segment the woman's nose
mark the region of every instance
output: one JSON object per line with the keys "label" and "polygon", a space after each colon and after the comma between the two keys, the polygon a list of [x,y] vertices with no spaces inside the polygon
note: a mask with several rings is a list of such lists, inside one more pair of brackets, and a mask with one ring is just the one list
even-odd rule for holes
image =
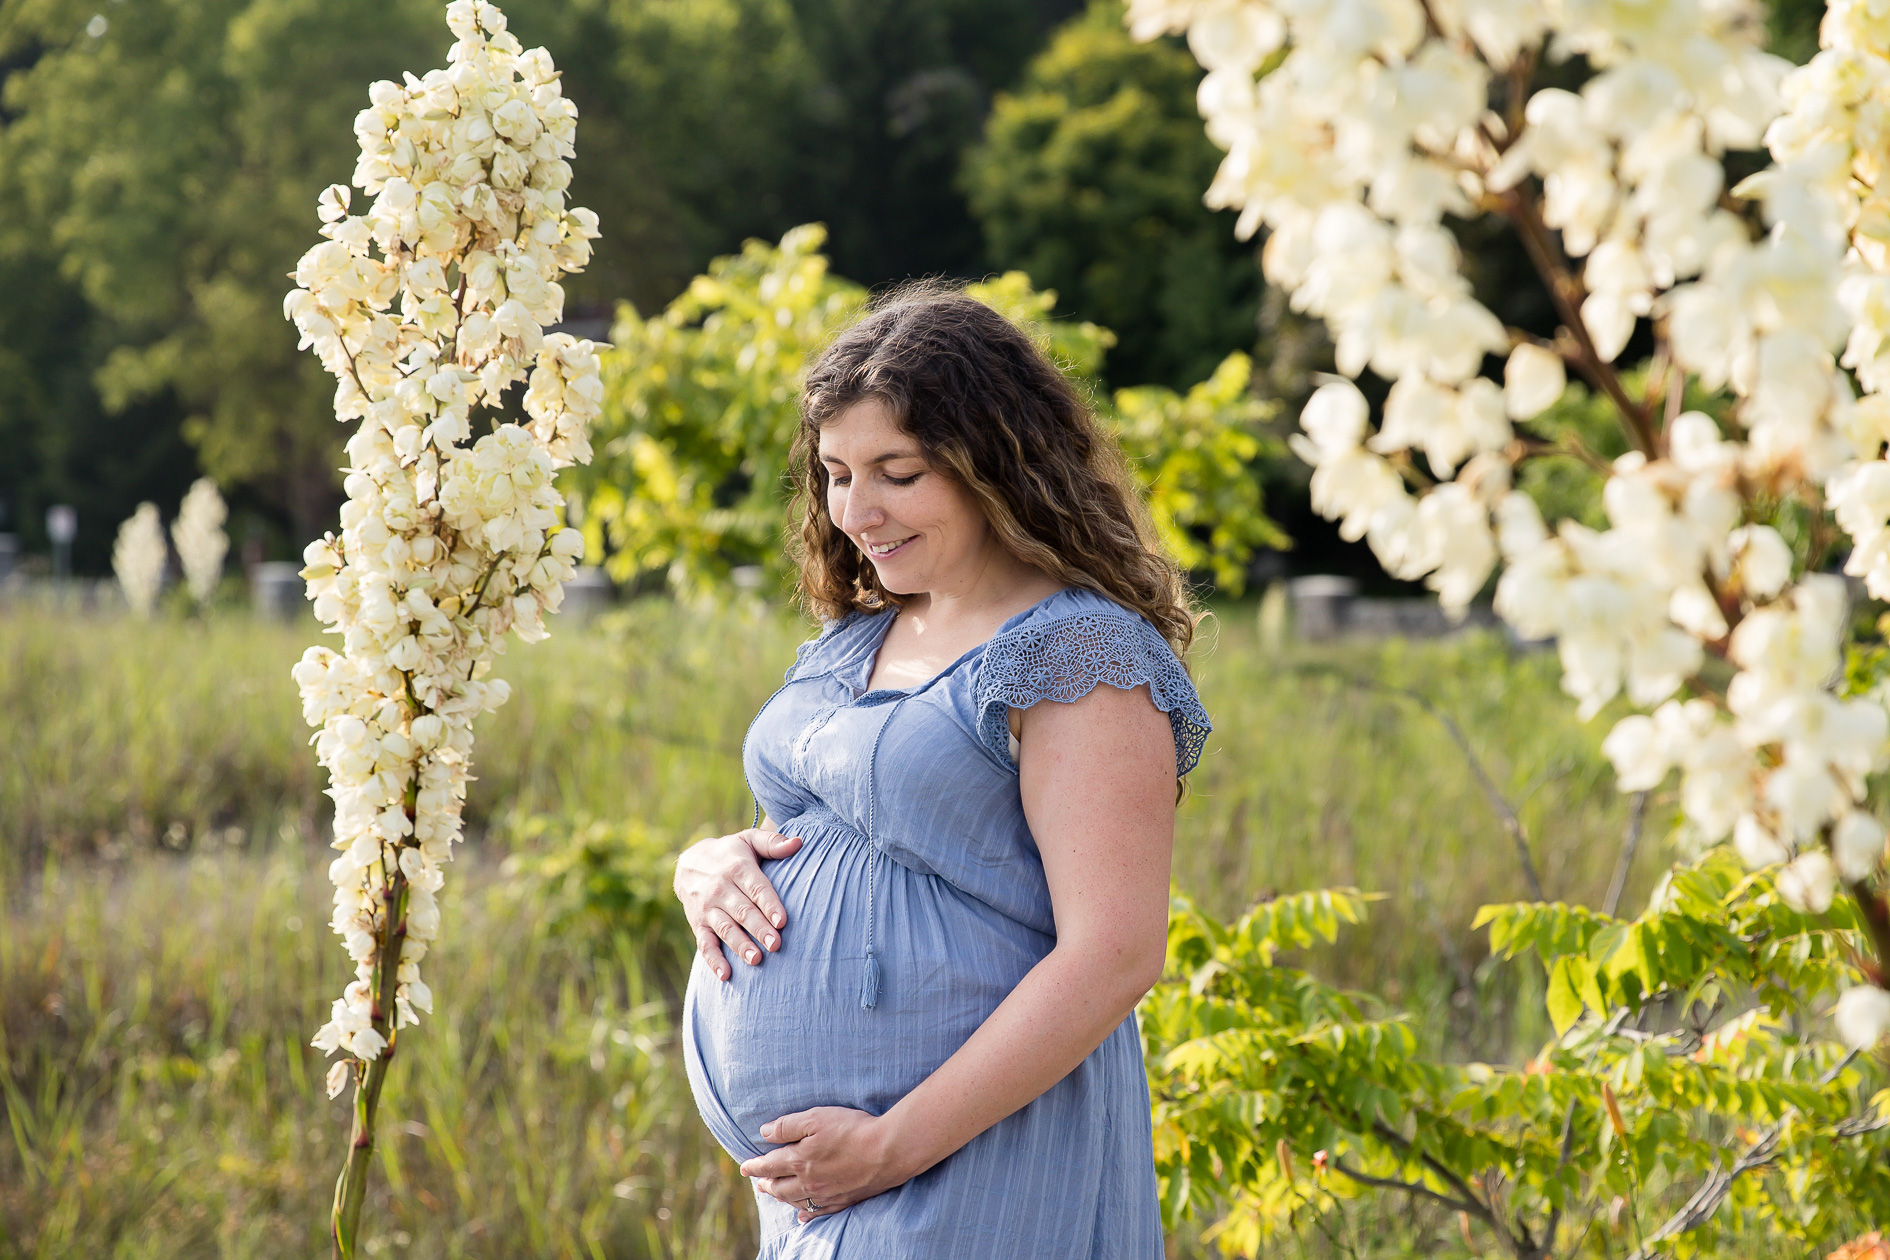
{"label": "woman's nose", "polygon": [[869,490],[856,484],[847,488],[841,524],[842,531],[849,534],[857,534],[880,523],[884,514]]}

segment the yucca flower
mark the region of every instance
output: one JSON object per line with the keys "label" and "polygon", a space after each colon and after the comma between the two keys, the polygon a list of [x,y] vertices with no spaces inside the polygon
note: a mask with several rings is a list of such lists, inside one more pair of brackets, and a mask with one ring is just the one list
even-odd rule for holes
{"label": "yucca flower", "polygon": [[[445,11],[455,41],[445,70],[374,85],[354,128],[361,147],[353,184],[373,200],[355,215],[351,188],[331,185],[317,202],[325,241],[303,256],[284,310],[337,381],[336,417],[361,422],[348,442],[341,529],[308,546],[303,572],[317,617],[342,639],[340,650],[312,646],[293,670],[334,802],[333,926],[357,967],[312,1044],[347,1057],[326,1078],[331,1097],[355,1082],[355,1135],[335,1200],[337,1254],[352,1255],[381,1083],[400,1030],[433,1008],[419,967],[442,928],[438,897],[460,828],[476,716],[506,700],[507,684],[487,676],[508,632],[539,640],[584,547],[577,531],[564,529],[555,470],[590,457],[587,433],[602,398],[594,344],[543,329],[563,318],[559,276],[582,268],[598,229],[594,213],[565,206],[576,119],[548,52],[522,49],[498,8],[481,0],[455,0]],[[528,423],[487,423],[474,414],[523,381]]]}
{"label": "yucca flower", "polygon": [[[1880,186],[1882,121],[1890,107],[1890,10],[1875,0],[1834,0],[1820,30],[1824,51],[1800,69],[1763,50],[1764,12],[1756,0],[1464,0],[1305,5],[1263,0],[1129,0],[1128,23],[1140,38],[1183,32],[1206,73],[1198,94],[1209,137],[1227,151],[1206,200],[1238,211],[1241,236],[1268,229],[1261,262],[1269,280],[1328,325],[1343,378],[1369,370],[1391,383],[1375,427],[1365,395],[1347,379],[1325,382],[1305,407],[1292,448],[1313,467],[1312,503],[1402,579],[1427,581],[1447,608],[1460,612],[1501,566],[1494,607],[1524,638],[1556,640],[1566,688],[1588,718],[1622,694],[1642,712],[1621,719],[1603,745],[1626,791],[1649,791],[1677,771],[1685,821],[1695,843],[1729,842],[1754,867],[1786,862],[1776,885],[1792,907],[1822,914],[1843,884],[1884,922],[1884,835],[1866,801],[1868,779],[1890,763],[1890,689],[1841,693],[1851,603],[1841,579],[1821,573],[1825,513],[1854,541],[1845,570],[1890,599],[1890,186]],[[1570,371],[1612,402],[1633,449],[1610,464],[1575,450],[1605,475],[1606,529],[1543,520],[1533,499],[1515,489],[1517,467],[1552,445],[1525,427],[1561,398]],[[1476,297],[1446,218],[1506,217],[1529,249],[1563,325],[1551,342],[1503,326]],[[1890,1033],[1890,997],[1874,987],[1848,995],[1837,1011],[1839,1035],[1862,1047]],[[1629,395],[1615,362],[1647,320],[1657,368],[1639,397]],[[1532,84],[1537,64],[1577,56],[1594,72],[1575,90]],[[1728,189],[1725,154],[1764,147],[1773,164]],[[1725,422],[1683,406],[1687,381],[1734,400]],[[1788,540],[1772,523],[1781,500],[1796,500],[1818,524]],[[1708,655],[1733,667],[1729,684],[1701,673]],[[1876,978],[1890,962],[1890,938],[1873,941]]]}
{"label": "yucca flower", "polygon": [[208,606],[221,579],[223,564],[230,543],[223,527],[227,517],[227,508],[214,483],[207,478],[200,478],[189,488],[171,528],[171,535],[193,598],[200,608]]}
{"label": "yucca flower", "polygon": [[156,505],[145,501],[121,524],[113,549],[113,570],[128,605],[137,616],[148,618],[152,614],[161,588],[168,555],[164,532]]}

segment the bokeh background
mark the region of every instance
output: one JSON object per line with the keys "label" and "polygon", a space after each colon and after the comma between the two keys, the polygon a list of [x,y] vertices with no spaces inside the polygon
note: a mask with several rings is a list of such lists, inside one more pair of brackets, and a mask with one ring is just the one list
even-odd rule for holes
{"label": "bokeh background", "polygon": [[[315,235],[314,196],[353,169],[352,120],[371,80],[437,65],[448,41],[434,0],[0,0],[0,687],[0,1257],[269,1257],[325,1254],[325,1215],[346,1132],[345,1102],[324,1100],[311,1036],[347,966],[327,928],[326,797],[287,671],[319,628],[254,608],[247,576],[331,527],[340,499],[331,384],[279,313],[288,273]],[[1193,105],[1200,69],[1178,42],[1132,43],[1111,0],[509,0],[513,30],[554,53],[581,114],[572,201],[598,211],[605,232],[592,267],[568,285],[567,326],[664,351],[657,317],[749,239],[766,243],[720,273],[732,293],[815,252],[847,294],[925,275],[973,282],[1022,271],[1085,361],[1087,386],[1128,415],[1178,416],[1159,395],[1138,413],[1115,390],[1195,387],[1234,351],[1252,356],[1252,375],[1212,406],[1247,418],[1257,439],[1228,476],[1258,488],[1278,536],[1257,529],[1237,572],[1197,571],[1210,616],[1193,664],[1217,728],[1181,813],[1176,882],[1221,915],[1279,891],[1345,883],[1388,894],[1369,922],[1311,960],[1325,974],[1410,1006],[1434,1048],[1477,1059],[1527,1055],[1545,1033],[1537,975],[1489,960],[1475,908],[1524,894],[1510,839],[1464,754],[1413,692],[1450,717],[1519,815],[1549,897],[1596,902],[1617,875],[1627,814],[1596,746],[1609,721],[1575,722],[1549,657],[1490,632],[1320,641],[1285,615],[1278,579],[1327,572],[1406,596],[1309,511],[1303,471],[1278,444],[1330,353],[1322,333],[1262,285],[1252,251],[1200,198],[1218,161]],[[753,1252],[748,1189],[695,1121],[673,1036],[688,942],[667,887],[672,854],[689,840],[745,822],[741,734],[809,629],[743,554],[739,521],[721,533],[632,538],[593,526],[605,591],[500,663],[514,698],[481,727],[467,843],[450,877],[434,984],[438,1015],[404,1036],[386,1105],[366,1250],[391,1257],[719,1257]],[[174,593],[151,622],[129,618],[103,585],[118,524],[148,500],[168,519],[198,476],[213,478],[231,505],[226,588],[207,611]],[[1284,1240],[1281,1254],[1464,1255],[1454,1219],[1365,1207],[1348,1237]],[[1512,244],[1464,235],[1478,296],[1510,324],[1545,325],[1548,307]],[[1798,61],[1814,50],[1819,4],[1782,0],[1770,10],[1772,47]],[[623,456],[572,484],[599,511],[639,464]],[[613,380],[617,418],[659,389],[627,361]],[[662,394],[684,430],[729,394]],[[70,554],[56,562],[46,515],[57,504],[77,512]],[[1666,858],[1651,839],[1625,877],[1643,892]],[[754,487],[724,469],[735,501]]]}

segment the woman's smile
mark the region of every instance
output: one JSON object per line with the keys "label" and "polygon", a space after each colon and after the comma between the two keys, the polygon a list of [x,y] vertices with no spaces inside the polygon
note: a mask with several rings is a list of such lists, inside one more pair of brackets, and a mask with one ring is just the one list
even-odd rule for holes
{"label": "woman's smile", "polygon": [[905,545],[918,537],[914,534],[884,542],[867,542],[866,547],[868,554],[876,560],[889,558],[904,549]]}

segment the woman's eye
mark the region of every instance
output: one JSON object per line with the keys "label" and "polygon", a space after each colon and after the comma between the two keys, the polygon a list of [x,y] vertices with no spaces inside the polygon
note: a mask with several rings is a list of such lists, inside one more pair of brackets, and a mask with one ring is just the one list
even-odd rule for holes
{"label": "woman's eye", "polygon": [[890,484],[898,486],[908,486],[914,483],[922,475],[922,472],[916,472],[908,476],[902,478],[898,477],[888,477],[887,479]]}
{"label": "woman's eye", "polygon": [[832,486],[844,487],[850,484],[850,477],[831,476],[829,481]]}

